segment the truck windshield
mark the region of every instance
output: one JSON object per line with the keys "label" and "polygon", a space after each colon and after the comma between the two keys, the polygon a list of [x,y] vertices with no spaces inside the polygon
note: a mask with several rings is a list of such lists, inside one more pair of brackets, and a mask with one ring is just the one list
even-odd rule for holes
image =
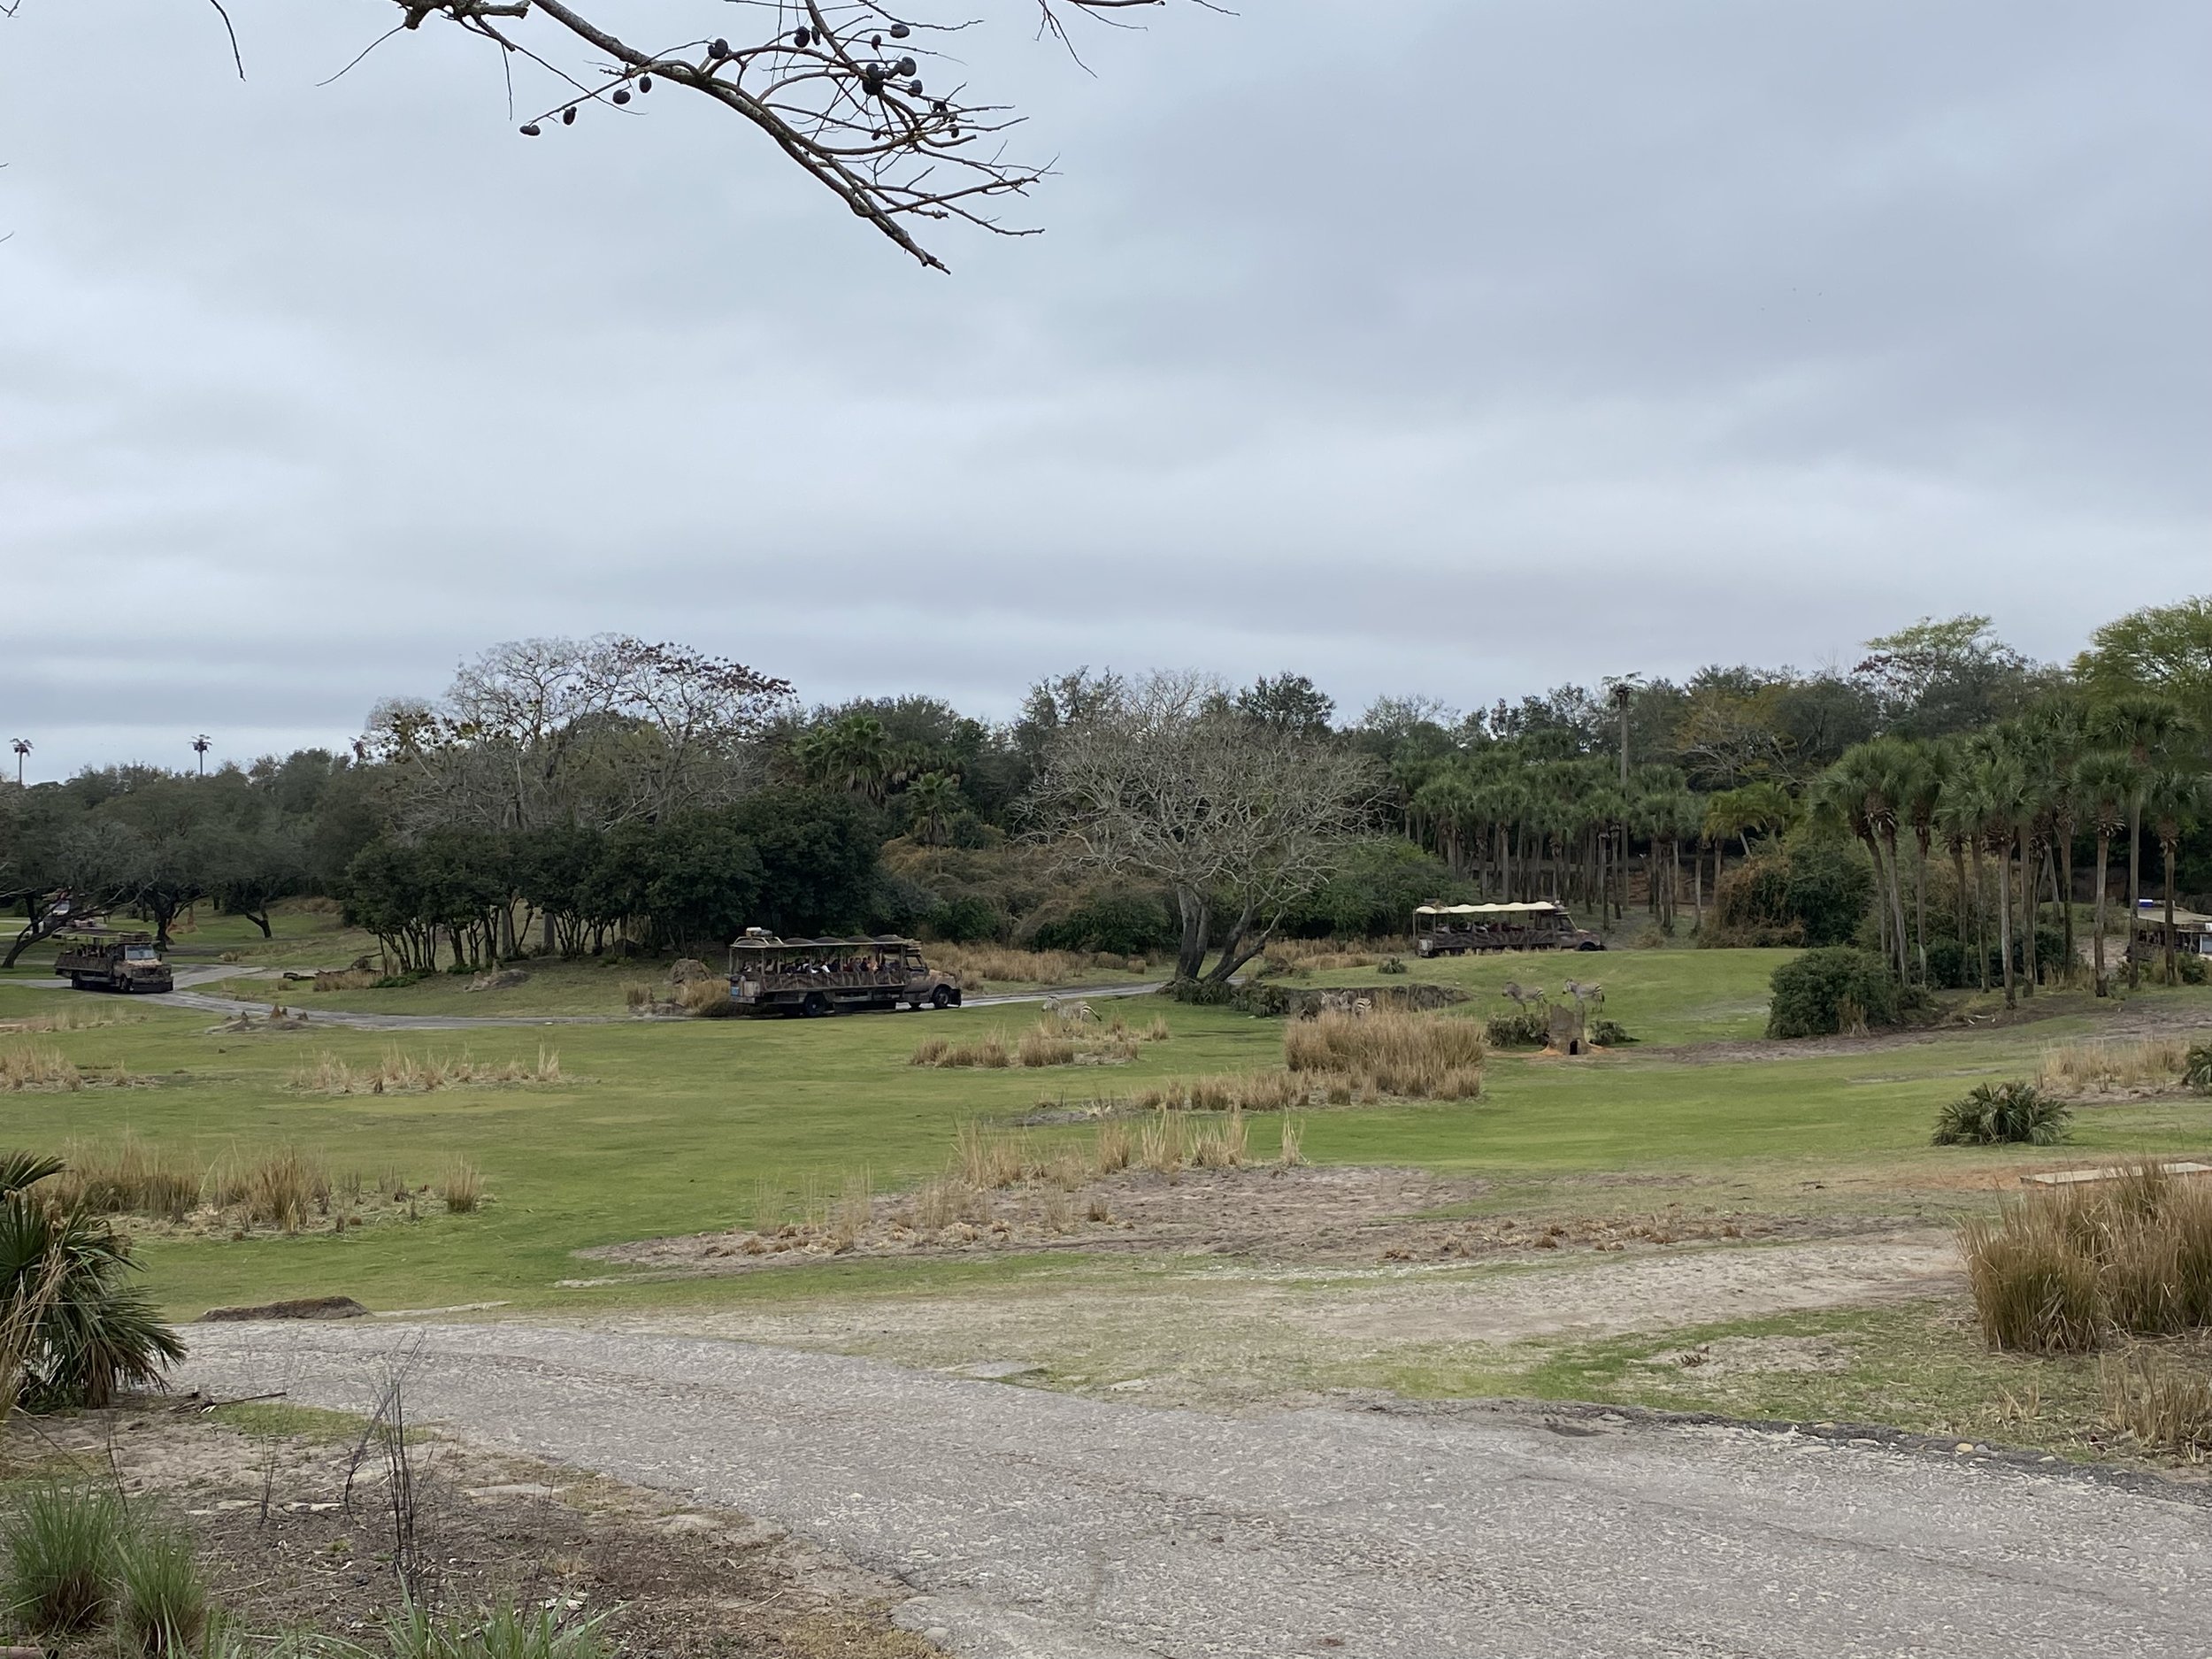
{"label": "truck windshield", "polygon": [[127,960],[136,961],[151,961],[157,959],[157,953],[151,946],[130,946],[126,949],[125,954]]}

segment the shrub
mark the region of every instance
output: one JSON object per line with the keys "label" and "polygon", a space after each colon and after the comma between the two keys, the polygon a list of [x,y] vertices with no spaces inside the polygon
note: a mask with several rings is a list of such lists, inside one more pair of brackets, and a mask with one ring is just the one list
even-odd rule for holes
{"label": "shrub", "polygon": [[2184,1058],[2182,1075],[2184,1082],[2195,1093],[2212,1095],[2212,1041],[2196,1043],[2189,1048]]}
{"label": "shrub", "polygon": [[196,1653],[208,1627],[210,1612],[206,1586],[188,1535],[167,1529],[149,1529],[125,1541],[118,1555],[116,1614],[119,1631],[148,1659],[182,1659]]}
{"label": "shrub", "polygon": [[164,1366],[182,1358],[183,1347],[143,1298],[127,1286],[133,1263],[127,1245],[104,1223],[51,1203],[30,1189],[61,1171],[60,1161],[19,1153],[0,1156],[0,1332],[5,1332],[7,1351],[0,1356],[0,1409],[20,1400],[34,1409],[108,1405],[119,1387],[157,1384]]}
{"label": "shrub", "polygon": [[1548,1009],[1540,1004],[1533,1007],[1517,1007],[1513,1011],[1490,1017],[1486,1025],[1486,1036],[1490,1045],[1499,1048],[1544,1048],[1549,1041]]}
{"label": "shrub", "polygon": [[1832,947],[1808,950],[1776,970],[1771,979],[1772,996],[1767,1033],[1770,1038],[1786,1039],[1839,1033],[1858,1025],[1887,1025],[1898,1024],[1904,1005],[1901,988],[1886,963],[1874,953],[1847,947]]}
{"label": "shrub", "polygon": [[16,1497],[4,1521],[9,1613],[32,1632],[64,1637],[84,1630],[104,1618],[113,1600],[113,1570],[124,1529],[124,1514],[118,1498],[104,1490],[50,1482],[33,1486]]}
{"label": "shrub", "polygon": [[1109,893],[1087,898],[1061,918],[1039,925],[1029,941],[1036,949],[1096,952],[1125,957],[1143,956],[1149,951],[1171,948],[1177,941],[1178,931],[1165,907],[1156,897],[1129,893]]}
{"label": "shrub", "polygon": [[1005,917],[991,901],[979,895],[971,895],[951,900],[930,911],[924,922],[929,937],[949,942],[964,944],[1002,941],[1008,926]]}
{"label": "shrub", "polygon": [[1872,872],[1864,853],[1855,847],[1831,840],[1806,839],[1760,855],[1726,872],[1719,882],[1700,942],[1708,946],[1838,946],[1850,941],[1874,895]]}
{"label": "shrub", "polygon": [[1993,1348],[2033,1352],[2085,1352],[2101,1346],[2115,1334],[2170,1335],[2212,1324],[2212,1189],[2170,1177],[2160,1164],[2138,1166],[2109,1183],[2034,1193],[2004,1206],[1996,1218],[1969,1220],[1959,1233],[1984,1336]]}
{"label": "shrub", "polygon": [[2071,1111],[2066,1104],[2024,1081],[1978,1085],[1942,1109],[1932,1142],[1936,1145],[2055,1144],[2062,1139]]}

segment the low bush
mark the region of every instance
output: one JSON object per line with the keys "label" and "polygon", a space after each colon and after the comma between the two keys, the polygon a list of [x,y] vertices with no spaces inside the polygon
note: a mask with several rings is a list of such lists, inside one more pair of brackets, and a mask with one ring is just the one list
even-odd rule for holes
{"label": "low bush", "polygon": [[1847,946],[1809,949],[1776,970],[1771,979],[1771,1000],[1767,1033],[1770,1038],[1788,1039],[1832,1034],[1900,1023],[1904,1006],[1903,990],[1885,961],[1876,954]]}
{"label": "low bush", "polygon": [[1932,1140],[1934,1145],[2055,1144],[2063,1139],[2071,1110],[2062,1102],[2024,1081],[1978,1085],[1942,1109]]}
{"label": "low bush", "polygon": [[115,1597],[114,1571],[125,1532],[125,1513],[117,1496],[104,1489],[49,1481],[32,1486],[15,1495],[0,1524],[6,1555],[8,1613],[29,1631],[45,1636],[73,1636],[105,1620]]}
{"label": "low bush", "polygon": [[2188,1087],[2198,1094],[2212,1095],[2212,1041],[2195,1043],[2185,1051],[2182,1069],[2182,1079]]}
{"label": "low bush", "polygon": [[1707,947],[1807,945],[1817,949],[1849,942],[1872,899],[1874,886],[1870,864],[1863,850],[1846,843],[1810,837],[1759,855],[1725,873],[1718,883],[1698,942]]}
{"label": "low bush", "polygon": [[1549,1041],[1548,1010],[1544,1004],[1530,1007],[1517,1007],[1510,1012],[1491,1016],[1486,1023],[1486,1035],[1489,1045],[1498,1048],[1544,1048]]}
{"label": "low bush", "polygon": [[1969,1220],[1960,1229],[1961,1246],[1985,1339],[1993,1348],[2041,1353],[2090,1351],[2121,1335],[2171,1335],[2212,1325],[2212,1192],[2197,1181],[2177,1179],[2156,1164],[2145,1164],[2108,1182],[2033,1193],[2005,1205],[1996,1217]]}

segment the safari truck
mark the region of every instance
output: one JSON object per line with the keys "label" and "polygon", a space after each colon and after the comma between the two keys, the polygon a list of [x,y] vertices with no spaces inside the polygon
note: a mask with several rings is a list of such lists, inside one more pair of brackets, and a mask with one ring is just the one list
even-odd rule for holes
{"label": "safari truck", "polygon": [[1548,949],[1601,950],[1605,947],[1597,934],[1576,926],[1568,910],[1555,901],[1419,906],[1414,913],[1414,931],[1417,955],[1425,957],[1488,951]]}
{"label": "safari truck", "polygon": [[56,957],[54,972],[68,978],[74,989],[156,994],[171,992],[174,987],[171,966],[160,957],[151,936],[143,933],[69,937],[64,940]]}
{"label": "safari truck", "polygon": [[902,1003],[911,1009],[952,1007],[961,1003],[961,988],[952,977],[930,970],[916,941],[895,936],[784,940],[759,929],[750,929],[729,948],[731,995],[741,1012],[820,1017],[851,1011],[892,1011]]}

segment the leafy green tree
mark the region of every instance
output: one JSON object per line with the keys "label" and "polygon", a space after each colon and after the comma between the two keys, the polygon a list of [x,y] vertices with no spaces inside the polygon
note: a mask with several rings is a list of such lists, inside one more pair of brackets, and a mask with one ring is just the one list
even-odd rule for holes
{"label": "leafy green tree", "polygon": [[2076,673],[2094,695],[2106,703],[2131,693],[2149,692],[2173,700],[2200,732],[2212,733],[2212,595],[2134,611],[2096,629],[2091,647],[2076,659]]}

